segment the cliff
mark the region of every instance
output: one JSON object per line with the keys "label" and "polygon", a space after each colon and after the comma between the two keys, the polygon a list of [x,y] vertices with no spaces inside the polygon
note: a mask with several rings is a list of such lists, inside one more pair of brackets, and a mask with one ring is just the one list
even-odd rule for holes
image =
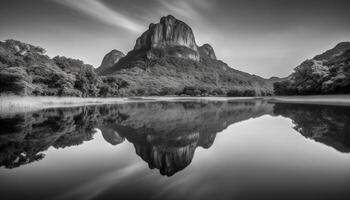
{"label": "cliff", "polygon": [[[166,49],[168,54],[175,56],[180,57],[188,58],[194,60],[199,60],[199,55],[194,35],[191,28],[183,22],[170,15],[166,17],[162,17],[159,23],[155,24],[150,24],[149,29],[140,36],[136,41],[134,49],[135,51],[139,50],[143,50],[148,51],[146,56],[150,59],[157,58],[157,55],[149,50],[156,49]],[[182,47],[187,48],[187,51],[181,50],[176,47]]]}

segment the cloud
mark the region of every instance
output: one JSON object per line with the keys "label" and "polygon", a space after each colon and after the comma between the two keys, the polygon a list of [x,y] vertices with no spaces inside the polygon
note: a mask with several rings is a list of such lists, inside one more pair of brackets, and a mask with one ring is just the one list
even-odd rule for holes
{"label": "cloud", "polygon": [[100,0],[52,0],[57,3],[62,4],[68,7],[76,10],[89,16],[101,21],[105,23],[119,28],[123,28],[130,31],[139,33],[143,31],[145,27],[135,22],[126,16],[110,8],[106,5]]}
{"label": "cloud", "polygon": [[200,15],[200,13],[198,11],[199,8],[207,8],[208,4],[209,5],[207,1],[205,0],[179,0],[175,1],[171,0],[158,0],[159,3],[171,13],[177,16],[180,16],[188,18],[199,17]]}

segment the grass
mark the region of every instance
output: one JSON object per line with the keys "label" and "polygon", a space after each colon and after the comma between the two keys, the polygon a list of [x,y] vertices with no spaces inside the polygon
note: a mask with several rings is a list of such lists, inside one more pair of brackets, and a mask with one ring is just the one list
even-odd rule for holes
{"label": "grass", "polygon": [[81,106],[86,105],[109,104],[123,103],[143,101],[186,101],[201,100],[216,101],[239,100],[237,101],[256,99],[265,99],[272,103],[291,103],[314,104],[337,105],[350,106],[350,95],[316,95],[314,96],[284,96],[262,97],[174,97],[170,96],[162,97],[141,97],[119,98],[90,98],[68,97],[45,97],[23,96],[0,96],[0,114],[10,114],[22,112],[29,112],[49,108],[64,107]]}
{"label": "grass", "polygon": [[0,110],[1,114],[11,113],[24,112],[56,107],[65,107],[78,106],[87,105],[106,104],[110,104],[124,102],[126,98],[90,98],[68,97],[44,97],[22,96],[0,96]]}

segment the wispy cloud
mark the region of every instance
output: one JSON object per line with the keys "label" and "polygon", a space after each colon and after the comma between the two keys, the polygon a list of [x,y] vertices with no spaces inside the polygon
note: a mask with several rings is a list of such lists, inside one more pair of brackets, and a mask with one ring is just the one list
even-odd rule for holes
{"label": "wispy cloud", "polygon": [[164,6],[168,11],[169,12],[176,15],[176,16],[180,16],[185,17],[190,19],[194,17],[198,17],[200,16],[200,12],[199,14],[198,9],[208,7],[209,3],[205,0],[179,0],[175,1],[171,0],[158,0],[162,6]]}
{"label": "wispy cloud", "polygon": [[146,28],[124,15],[112,9],[99,0],[52,0],[57,3],[62,4],[68,7],[76,10],[89,16],[99,20],[107,24],[128,30],[134,32],[141,32]]}

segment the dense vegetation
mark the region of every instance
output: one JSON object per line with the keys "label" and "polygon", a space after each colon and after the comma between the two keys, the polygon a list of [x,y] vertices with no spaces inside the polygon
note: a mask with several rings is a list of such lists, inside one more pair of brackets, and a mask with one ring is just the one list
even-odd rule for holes
{"label": "dense vegetation", "polygon": [[46,55],[44,49],[13,40],[7,40],[4,42],[0,42],[0,93],[10,93],[20,95],[62,96],[94,97],[101,96],[108,94],[113,95],[119,95],[116,91],[119,83],[118,79],[112,78],[99,77],[94,71],[93,66],[85,64],[79,60],[57,56],[52,59]]}
{"label": "dense vegetation", "polygon": [[298,95],[321,94],[350,94],[350,42],[342,42],[332,49],[320,55],[316,56],[312,59],[304,61],[303,63],[294,69],[294,73],[285,81],[274,83],[274,93],[277,95]]}
{"label": "dense vegetation", "polygon": [[94,97],[133,96],[165,95],[206,96],[266,96],[274,94],[281,95],[335,94],[350,93],[350,42],[341,43],[332,49],[311,59],[305,61],[294,69],[294,73],[284,80],[279,82],[271,81],[233,69],[223,62],[201,55],[200,62],[188,59],[172,56],[164,49],[152,49],[152,58],[149,58],[149,52],[139,51],[132,51],[111,68],[108,76],[98,76],[91,65],[85,64],[79,60],[58,56],[51,58],[46,55],[43,48],[12,40],[0,41],[0,93],[8,93],[20,95],[61,96]]}

